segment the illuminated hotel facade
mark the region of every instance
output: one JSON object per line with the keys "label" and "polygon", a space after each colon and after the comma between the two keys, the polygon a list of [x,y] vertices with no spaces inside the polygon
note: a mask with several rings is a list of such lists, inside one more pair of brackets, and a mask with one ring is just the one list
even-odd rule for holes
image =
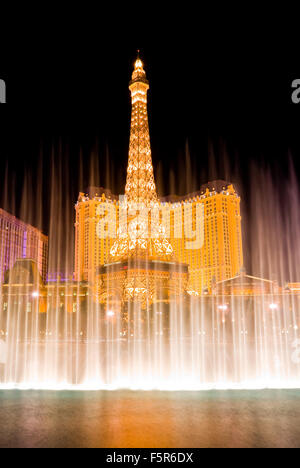
{"label": "illuminated hotel facade", "polygon": [[[98,268],[108,262],[111,249],[116,238],[116,233],[119,216],[119,204],[118,197],[111,194],[111,192],[102,188],[91,187],[86,194],[81,192],[76,205],[75,238],[75,270],[74,277],[76,281],[87,281],[93,283],[95,280],[95,276]],[[99,233],[99,223],[105,215],[107,218],[106,232]]]}
{"label": "illuminated hotel facade", "polygon": [[[242,237],[240,207],[240,198],[232,184],[221,180],[217,180],[201,186],[200,191],[181,197],[170,197],[161,200],[163,206],[169,205],[171,216],[171,224],[170,241],[174,249],[175,254],[179,261],[189,264],[190,288],[199,294],[211,291],[212,283],[231,278],[238,274],[243,265]],[[198,242],[192,241],[198,238]]]}
{"label": "illuminated hotel facade", "polygon": [[4,281],[5,274],[7,270],[10,270],[18,259],[30,259],[35,261],[39,272],[43,280],[46,282],[48,257],[48,237],[39,230],[29,224],[25,223],[2,209],[0,209],[0,282]]}
{"label": "illuminated hotel facade", "polygon": [[[203,185],[198,192],[181,197],[172,196],[160,199],[160,218],[164,220],[169,240],[173,248],[176,259],[189,265],[189,288],[199,294],[211,290],[212,282],[218,282],[234,277],[241,269],[243,265],[242,235],[241,230],[240,199],[232,184],[220,180]],[[114,233],[119,229],[119,198],[103,188],[92,188],[85,194],[81,193],[76,205],[75,242],[75,280],[94,282],[97,269],[109,261],[110,251],[115,241]],[[202,230],[201,237],[201,245],[195,245],[195,248],[187,248],[193,240],[197,229]],[[99,222],[106,216],[106,235],[99,236]],[[200,204],[203,210],[196,210]]]}

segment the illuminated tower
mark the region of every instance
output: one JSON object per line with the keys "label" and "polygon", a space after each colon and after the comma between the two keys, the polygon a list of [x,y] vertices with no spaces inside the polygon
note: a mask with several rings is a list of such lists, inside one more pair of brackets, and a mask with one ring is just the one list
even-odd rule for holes
{"label": "illuminated tower", "polygon": [[132,104],[131,129],[130,135],[129,156],[127,172],[127,180],[125,189],[125,193],[129,204],[141,202],[153,207],[157,202],[157,197],[152,164],[149,131],[147,109],[147,93],[149,85],[141,60],[138,58],[135,63],[135,66],[129,88],[131,92]]}
{"label": "illuminated tower", "polygon": [[131,92],[132,104],[131,129],[130,135],[129,156],[127,172],[127,180],[125,190],[125,197],[120,217],[120,225],[118,233],[118,237],[111,250],[111,257],[112,261],[130,258],[155,259],[168,261],[172,259],[173,249],[165,235],[164,229],[159,219],[159,204],[154,179],[149,132],[147,108],[147,92],[150,87],[144,70],[142,61],[138,58],[135,63],[134,69],[129,87]]}
{"label": "illuminated tower", "polygon": [[188,276],[188,266],[175,261],[173,249],[166,236],[164,228],[160,218],[160,205],[155,186],[151,153],[147,108],[147,93],[149,86],[142,62],[138,56],[129,86],[132,100],[132,109],[129,154],[124,202],[119,203],[119,226],[116,240],[111,248],[109,263],[100,268],[101,301],[106,302],[113,298],[121,302],[136,299],[140,301],[143,307],[159,300],[167,300],[184,292],[186,288]]}

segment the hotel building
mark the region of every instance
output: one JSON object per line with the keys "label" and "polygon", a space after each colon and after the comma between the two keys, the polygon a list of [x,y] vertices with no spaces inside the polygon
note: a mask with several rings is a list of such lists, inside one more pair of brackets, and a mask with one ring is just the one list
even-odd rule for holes
{"label": "hotel building", "polygon": [[29,224],[25,223],[2,209],[0,209],[0,282],[3,282],[6,271],[11,269],[15,263],[17,259],[31,259],[35,261],[43,281],[46,281],[47,272],[48,250],[48,237],[39,230]]}
{"label": "hotel building", "polygon": [[[211,290],[212,283],[229,279],[238,274],[243,264],[242,237],[241,229],[240,198],[232,184],[219,180],[203,185],[199,191],[182,197],[173,196],[160,199],[160,217],[164,222],[168,238],[174,250],[175,258],[179,261],[189,265],[189,288],[199,294]],[[102,188],[91,188],[86,194],[80,193],[78,201],[75,207],[76,211],[75,236],[76,240],[75,253],[75,280],[80,281],[94,281],[97,269],[109,261],[110,252],[115,240],[115,235],[119,226],[119,201],[117,196],[112,195],[110,191]],[[104,230],[104,234],[99,232],[99,225]],[[105,217],[106,221],[102,225],[101,220]],[[198,237],[198,242],[192,243]]]}

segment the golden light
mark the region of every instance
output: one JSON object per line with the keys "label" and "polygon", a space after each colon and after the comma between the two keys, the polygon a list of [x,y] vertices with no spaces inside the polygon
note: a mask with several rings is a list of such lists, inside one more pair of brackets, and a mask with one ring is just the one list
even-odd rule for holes
{"label": "golden light", "polygon": [[143,66],[143,62],[139,59],[137,59],[135,63],[135,69],[141,68],[142,70]]}

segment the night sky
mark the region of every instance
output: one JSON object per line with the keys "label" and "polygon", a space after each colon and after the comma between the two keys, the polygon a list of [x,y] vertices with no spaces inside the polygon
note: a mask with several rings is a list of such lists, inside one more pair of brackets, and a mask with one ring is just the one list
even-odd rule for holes
{"label": "night sky", "polygon": [[[33,197],[38,184],[38,173],[42,174],[43,230],[48,232],[49,192],[48,184],[51,157],[56,167],[62,168],[62,178],[66,178],[66,194],[71,206],[76,201],[79,190],[84,190],[92,183],[110,188],[115,194],[124,191],[128,150],[130,118],[130,97],[128,87],[137,48],[141,48],[141,55],[150,84],[148,103],[153,162],[160,194],[165,195],[172,193],[183,194],[199,189],[201,184],[213,179],[230,179],[236,183],[243,198],[243,211],[248,212],[248,192],[253,181],[249,181],[249,166],[255,164],[260,168],[269,168],[279,184],[287,178],[291,160],[295,167],[296,178],[300,178],[300,106],[291,102],[291,82],[300,76],[300,68],[294,55],[291,60],[283,51],[267,46],[249,44],[247,48],[230,47],[220,40],[218,46],[212,48],[200,42],[176,47],[170,44],[148,47],[138,42],[127,46],[110,47],[109,43],[91,47],[87,44],[80,48],[72,42],[38,51],[32,49],[18,50],[9,60],[0,62],[0,77],[7,82],[7,105],[0,105],[0,122],[1,126],[0,153],[1,187],[8,179],[7,190],[14,200],[11,205],[6,195],[6,207],[19,215],[25,173],[31,177]],[[97,171],[89,169],[98,165]],[[4,195],[0,193],[3,205]]]}

